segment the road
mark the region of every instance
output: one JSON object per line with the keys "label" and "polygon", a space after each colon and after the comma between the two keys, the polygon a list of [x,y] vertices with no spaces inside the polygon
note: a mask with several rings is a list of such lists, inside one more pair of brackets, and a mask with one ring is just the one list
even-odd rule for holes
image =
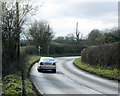
{"label": "road", "polygon": [[[56,58],[57,64],[57,72],[55,73],[49,72],[51,71],[45,72],[38,72],[37,69],[38,63],[37,63],[31,68],[30,75],[31,80],[39,91],[43,93],[41,94],[105,94],[101,96],[106,96],[106,94],[112,94],[112,96],[116,96],[114,95],[119,93],[118,92],[118,83],[113,81],[107,80],[102,78],[88,73],[81,70],[77,68],[73,65],[73,60],[74,62],[75,58],[79,58],[75,56],[76,57],[60,57]],[[115,95],[117,96],[119,95]]]}

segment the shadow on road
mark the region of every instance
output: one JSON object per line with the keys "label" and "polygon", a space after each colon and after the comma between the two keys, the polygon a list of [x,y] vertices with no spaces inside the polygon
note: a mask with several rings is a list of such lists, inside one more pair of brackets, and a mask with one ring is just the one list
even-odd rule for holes
{"label": "shadow on road", "polygon": [[54,72],[50,70],[44,70],[40,72],[38,70],[39,73],[52,74],[63,74],[63,73],[58,71]]}

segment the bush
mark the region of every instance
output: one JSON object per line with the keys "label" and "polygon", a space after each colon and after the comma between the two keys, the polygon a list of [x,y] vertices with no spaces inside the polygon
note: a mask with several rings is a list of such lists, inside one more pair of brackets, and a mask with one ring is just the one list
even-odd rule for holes
{"label": "bush", "polygon": [[94,66],[97,66],[105,68],[110,68],[112,69],[117,68],[119,67],[120,69],[120,62],[119,64],[120,57],[118,51],[119,48],[118,48],[120,44],[120,42],[115,42],[117,43],[105,44],[97,46],[92,46],[83,50],[81,53],[82,59],[81,57],[82,62],[84,62]]}
{"label": "bush", "polygon": [[63,46],[59,44],[50,44],[50,54],[57,54],[55,53],[59,54],[62,54],[63,52]]}
{"label": "bush", "polygon": [[70,44],[65,44],[53,43],[55,44],[50,44],[50,54],[77,54],[81,52],[83,48],[87,47],[86,46],[82,46],[78,45],[74,44],[76,45]]}

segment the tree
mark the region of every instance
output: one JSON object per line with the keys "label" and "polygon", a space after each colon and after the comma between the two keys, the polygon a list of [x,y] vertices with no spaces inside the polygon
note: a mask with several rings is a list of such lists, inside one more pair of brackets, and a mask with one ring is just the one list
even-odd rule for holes
{"label": "tree", "polygon": [[105,33],[100,36],[96,38],[96,40],[99,44],[110,43],[116,42],[120,41],[120,37],[119,34],[120,30],[116,28],[111,28],[113,29],[108,29],[103,32]]}
{"label": "tree", "polygon": [[61,36],[58,37],[53,40],[55,43],[65,43],[65,37]]}
{"label": "tree", "polygon": [[75,36],[72,34],[68,34],[65,38],[65,42],[68,44],[74,44],[75,42]]}
{"label": "tree", "polygon": [[[1,29],[2,31],[2,27],[1,24],[2,26],[1,22],[2,24],[1,16],[0,14],[0,77],[2,77],[2,33]],[[3,6],[2,5],[1,0],[0,2],[0,6]],[[0,7],[0,12],[2,12],[2,8]],[[1,79],[0,81],[1,83]]]}
{"label": "tree", "polygon": [[57,43],[66,44],[64,43],[69,44],[73,44],[77,41],[75,41],[75,36],[73,34],[69,34],[64,37],[60,36],[54,39],[54,42]]}
{"label": "tree", "polygon": [[98,29],[95,29],[91,31],[88,36],[88,42],[91,44],[95,45],[96,43],[96,38],[102,35]]}
{"label": "tree", "polygon": [[50,53],[46,50],[49,50],[49,45],[51,41],[54,36],[53,34],[52,27],[51,29],[49,23],[48,25],[46,21],[40,21],[38,22],[34,22],[34,25],[33,23],[29,29],[29,33],[33,42],[33,45],[36,46],[37,49],[39,45],[40,46],[41,46],[44,53]]}
{"label": "tree", "polygon": [[2,2],[2,17],[1,15],[2,23],[2,50],[3,48],[2,53],[3,51],[2,55],[3,67],[5,69],[9,68],[9,65],[14,66],[19,66],[15,63],[15,65],[11,64],[11,62],[15,62],[17,59],[18,56],[16,55],[19,55],[19,47],[20,43],[19,38],[20,40],[20,35],[22,32],[22,30],[21,30],[23,26],[27,20],[33,10],[34,11],[32,6],[27,3],[21,2],[17,3],[19,2]]}

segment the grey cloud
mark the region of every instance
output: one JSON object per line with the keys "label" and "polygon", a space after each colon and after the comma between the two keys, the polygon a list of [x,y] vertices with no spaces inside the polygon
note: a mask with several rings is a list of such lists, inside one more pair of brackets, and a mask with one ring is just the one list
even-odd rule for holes
{"label": "grey cloud", "polygon": [[64,4],[64,6],[62,5],[60,10],[58,10],[57,14],[59,14],[59,16],[64,17],[71,17],[82,18],[86,18],[90,19],[91,18],[98,19],[108,15],[111,15],[116,16],[118,11],[118,6],[116,2],[85,2],[83,3],[79,2],[81,3],[68,3]]}

